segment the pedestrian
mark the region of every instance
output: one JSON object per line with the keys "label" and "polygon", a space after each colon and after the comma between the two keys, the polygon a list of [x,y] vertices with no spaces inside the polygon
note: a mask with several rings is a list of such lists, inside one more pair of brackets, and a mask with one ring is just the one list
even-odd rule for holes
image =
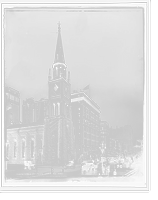
{"label": "pedestrian", "polygon": [[110,165],[108,165],[107,168],[107,173],[109,177],[110,169]]}
{"label": "pedestrian", "polygon": [[114,169],[113,174],[113,175],[117,175],[116,169]]}
{"label": "pedestrian", "polygon": [[53,175],[53,165],[51,168],[51,172]]}

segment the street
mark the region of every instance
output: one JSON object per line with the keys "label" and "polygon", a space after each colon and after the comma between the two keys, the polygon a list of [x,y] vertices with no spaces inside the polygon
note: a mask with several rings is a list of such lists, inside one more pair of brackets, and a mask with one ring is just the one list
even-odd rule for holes
{"label": "street", "polygon": [[94,174],[88,174],[81,175],[81,164],[77,164],[76,163],[75,168],[64,168],[64,171],[62,171],[62,167],[60,166],[53,166],[53,174],[51,171],[51,166],[36,166],[36,168],[31,170],[25,170],[23,169],[23,165],[10,165],[12,164],[8,165],[8,170],[7,168],[5,176],[6,178],[6,183],[9,183],[14,185],[14,183],[39,183],[48,182],[46,183],[52,182],[56,183],[67,182],[75,182],[86,181],[91,182],[89,181],[97,182],[102,181],[100,182],[105,182],[110,181],[109,177],[121,177],[126,173],[132,169],[128,168],[124,168],[126,167],[116,169],[118,174],[114,176],[113,173],[114,168],[115,168],[113,164],[110,165],[110,171],[109,175],[102,175],[102,170],[101,166],[98,166],[97,172]]}

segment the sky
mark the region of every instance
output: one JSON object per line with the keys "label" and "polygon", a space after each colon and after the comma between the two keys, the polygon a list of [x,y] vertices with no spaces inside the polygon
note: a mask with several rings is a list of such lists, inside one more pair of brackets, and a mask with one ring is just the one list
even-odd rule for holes
{"label": "sky", "polygon": [[72,90],[76,89],[79,90],[90,84],[91,95],[92,99],[100,106],[101,112],[101,119],[107,121],[111,127],[120,127],[125,125],[129,125],[133,128],[134,134],[138,137],[142,135],[143,127],[143,108],[144,64],[143,9],[139,8],[127,9],[114,9],[106,9],[102,12],[96,12],[74,11],[76,10],[67,11],[47,9],[43,10],[7,10],[5,14],[4,36],[5,42],[5,79],[7,84],[20,91],[22,99],[33,97],[38,100],[43,97],[47,97],[48,83],[48,70],[53,65],[54,61],[57,36],[57,25],[60,20],[61,26],[61,32],[65,59],[67,67],[71,74],[71,84]]}

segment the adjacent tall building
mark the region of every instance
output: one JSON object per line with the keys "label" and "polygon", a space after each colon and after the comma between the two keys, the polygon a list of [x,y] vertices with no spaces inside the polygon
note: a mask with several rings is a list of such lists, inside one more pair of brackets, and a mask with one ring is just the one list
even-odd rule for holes
{"label": "adjacent tall building", "polygon": [[111,127],[110,132],[110,137],[118,141],[119,145],[118,144],[120,150],[122,148],[125,150],[126,154],[129,154],[133,152],[133,131],[131,126],[127,126],[127,125],[123,128],[124,127],[113,129]]}
{"label": "adjacent tall building", "polygon": [[97,153],[98,148],[100,144],[100,109],[98,105],[90,98],[83,92],[79,92],[81,93],[73,93],[71,96],[72,117],[74,127],[75,143],[75,151],[77,155],[76,156],[78,157],[83,154],[91,154],[93,155]]}
{"label": "adjacent tall building", "polygon": [[20,122],[20,93],[16,90],[10,87],[5,87],[5,102],[4,100],[5,106],[5,111],[4,109],[5,117],[5,125],[7,128],[12,125],[19,124]]}
{"label": "adjacent tall building", "polygon": [[100,121],[100,140],[101,138],[100,142],[105,144],[106,145],[108,140],[109,134],[109,126],[107,122],[105,121]]}

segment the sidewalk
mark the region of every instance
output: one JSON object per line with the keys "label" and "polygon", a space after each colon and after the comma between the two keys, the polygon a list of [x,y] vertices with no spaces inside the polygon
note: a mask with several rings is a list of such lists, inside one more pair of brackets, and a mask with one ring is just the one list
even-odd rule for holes
{"label": "sidewalk", "polygon": [[[26,169],[24,169],[24,165],[18,164],[8,164],[7,169],[6,171],[5,169],[5,176],[6,180],[13,179],[18,179],[34,177],[41,176],[45,175],[52,174],[51,171],[51,166],[39,165],[35,165],[35,169],[30,170]],[[53,166],[53,174],[56,175],[61,174],[62,172],[62,166]],[[75,167],[76,168],[69,168],[71,169],[65,168],[64,167],[64,172],[70,172],[77,171],[79,170],[81,166],[80,164],[76,164]]]}
{"label": "sidewalk", "polygon": [[[121,168],[115,168],[117,173],[116,175],[113,175],[114,168],[112,167],[111,166],[109,175],[105,175],[108,176],[122,176],[133,169],[130,168],[123,167]],[[102,174],[102,168],[100,168],[102,167],[98,168],[98,170],[97,174],[100,174],[98,173]]]}

